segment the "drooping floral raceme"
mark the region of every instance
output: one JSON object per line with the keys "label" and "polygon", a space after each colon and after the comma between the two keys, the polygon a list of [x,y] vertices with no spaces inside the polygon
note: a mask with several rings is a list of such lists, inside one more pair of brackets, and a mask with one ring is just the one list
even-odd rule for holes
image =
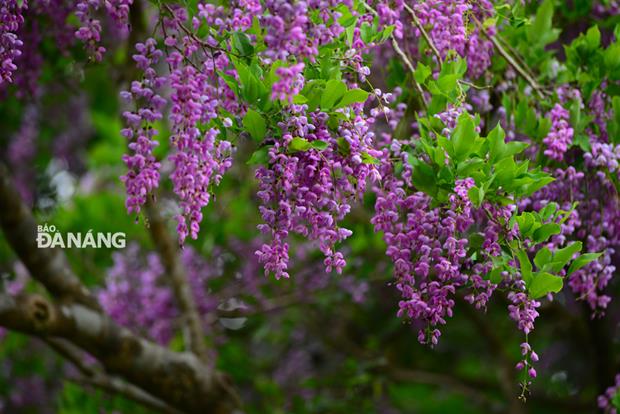
{"label": "drooping floral raceme", "polygon": [[24,18],[22,14],[23,10],[28,7],[27,1],[7,0],[0,5],[0,87],[13,81],[13,74],[17,68],[15,61],[21,54],[21,48],[24,42],[18,38],[17,33],[24,22]]}
{"label": "drooping floral raceme", "polygon": [[162,110],[167,101],[156,92],[166,84],[166,78],[158,76],[153,66],[157,64],[163,55],[162,51],[156,48],[156,40],[150,39],[143,43],[136,44],[137,54],[132,56],[137,66],[143,73],[142,81],[133,81],[130,90],[122,92],[122,96],[126,101],[135,105],[135,109],[126,111],[123,114],[127,126],[122,131],[122,135],[130,141],[129,148],[132,155],[124,155],[123,159],[129,170],[121,179],[125,184],[127,193],[126,206],[129,213],[139,213],[143,205],[147,202],[147,198],[159,184],[160,175],[159,171],[160,165],[153,154],[153,150],[159,143],[153,139],[158,132],[153,125],[162,118]]}

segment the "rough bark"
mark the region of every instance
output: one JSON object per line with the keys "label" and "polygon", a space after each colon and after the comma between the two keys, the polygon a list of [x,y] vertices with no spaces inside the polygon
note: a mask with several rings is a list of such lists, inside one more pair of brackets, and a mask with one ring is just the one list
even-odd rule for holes
{"label": "rough bark", "polygon": [[178,353],[149,341],[118,325],[102,312],[95,298],[68,266],[66,258],[61,250],[39,249],[36,243],[36,223],[30,211],[23,203],[13,185],[5,166],[0,163],[0,225],[9,243],[25,265],[34,279],[42,283],[56,301],[34,294],[25,294],[13,297],[4,294],[0,295],[0,326],[28,334],[48,338],[62,338],[97,358],[108,373],[122,378],[175,408],[188,413],[206,413],[223,414],[233,412],[238,403],[238,398],[224,375],[201,361],[195,354],[187,352]]}
{"label": "rough bark", "polygon": [[192,413],[229,413],[232,409],[231,399],[222,375],[207,367],[192,353],[176,353],[139,337],[128,330],[115,324],[109,317],[78,303],[57,305],[41,295],[31,294],[23,294],[14,298],[3,293],[0,297],[0,325],[13,330],[36,336],[61,338],[69,341],[95,357],[102,363],[108,373],[119,376],[160,398],[173,406]]}
{"label": "rough bark", "polygon": [[33,277],[45,286],[50,293],[60,300],[73,300],[96,309],[100,308],[97,301],[83,285],[78,278],[71,270],[64,255],[59,249],[38,249],[37,244],[37,225],[31,211],[21,200],[18,192],[13,185],[7,167],[0,162],[0,224],[9,243],[24,265],[30,270]]}

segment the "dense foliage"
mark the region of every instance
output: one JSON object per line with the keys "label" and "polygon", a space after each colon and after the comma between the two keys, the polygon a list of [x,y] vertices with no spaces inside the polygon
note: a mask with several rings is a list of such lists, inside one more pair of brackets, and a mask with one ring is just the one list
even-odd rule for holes
{"label": "dense foliage", "polygon": [[[617,284],[614,280],[620,242],[620,8],[616,1],[362,0],[235,0],[230,2],[117,0],[4,0],[0,6],[0,160],[9,167],[14,185],[39,222],[56,226],[59,232],[126,232],[125,249],[63,249],[74,269],[113,321],[173,351],[190,350],[192,333],[198,333],[209,363],[228,375],[239,392],[244,413],[383,412],[594,412],[616,413],[620,405]],[[75,367],[41,351],[42,342],[3,331],[0,412],[139,412],[144,409],[124,398],[108,399],[76,376]],[[9,236],[0,242],[2,290],[12,297],[43,290],[13,254]],[[159,248],[170,235],[174,249]],[[59,369],[72,380],[60,382]]]}

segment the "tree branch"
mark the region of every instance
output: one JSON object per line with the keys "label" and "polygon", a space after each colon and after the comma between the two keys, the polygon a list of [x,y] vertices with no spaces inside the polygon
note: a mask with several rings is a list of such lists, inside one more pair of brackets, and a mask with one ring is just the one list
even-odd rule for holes
{"label": "tree branch", "polygon": [[24,205],[12,183],[7,168],[0,163],[0,224],[9,243],[21,259],[34,279],[42,283],[59,302],[55,303],[40,295],[26,294],[14,298],[5,294],[0,294],[0,326],[33,335],[65,339],[98,359],[106,371],[122,378],[171,405],[188,413],[202,413],[229,414],[239,405],[238,397],[223,374],[202,362],[196,355],[189,353],[177,353],[138,336],[118,325],[102,312],[96,300],[70,269],[62,251],[55,249],[38,249],[36,241],[37,225],[29,209]]}
{"label": "tree branch", "polygon": [[439,51],[436,47],[434,43],[424,28],[421,22],[417,16],[414,10],[408,4],[404,3],[404,7],[409,13],[411,15],[415,25],[421,33],[427,42],[429,46],[437,58],[441,68],[442,63],[442,59],[441,55]]}
{"label": "tree branch", "polygon": [[182,414],[182,412],[171,407],[162,401],[154,397],[140,389],[130,384],[124,382],[117,378],[100,375],[96,375],[92,377],[68,378],[68,380],[82,386],[88,386],[101,389],[109,394],[117,394],[134,401],[154,411],[166,414]]}
{"label": "tree branch", "polygon": [[6,166],[0,162],[0,221],[0,225],[9,243],[34,278],[44,285],[50,293],[62,301],[73,300],[95,309],[100,309],[99,304],[69,267],[65,257],[59,249],[39,249],[37,245],[37,226],[29,208],[23,203],[12,181]]}
{"label": "tree branch", "polygon": [[117,378],[110,377],[85,362],[80,350],[67,341],[55,338],[43,338],[43,341],[58,354],[73,364],[81,373],[83,377],[75,378],[71,377],[67,379],[80,385],[98,388],[111,394],[117,394],[123,396],[157,412],[168,414],[181,414],[181,412],[171,407],[162,401],[140,389]]}
{"label": "tree branch", "polygon": [[544,91],[540,84],[529,74],[527,70],[522,67],[504,48],[495,36],[489,34],[485,29],[480,21],[476,17],[472,15],[473,18],[480,31],[492,42],[495,48],[498,52],[530,85],[539,95],[540,97],[544,97]]}
{"label": "tree branch", "polygon": [[54,338],[43,337],[42,340],[54,351],[67,360],[79,370],[82,375],[87,376],[93,376],[98,372],[93,366],[87,364],[82,357],[80,349],[76,347],[69,342],[65,340]]}
{"label": "tree branch", "polygon": [[[413,75],[415,74],[415,69],[411,61],[405,53],[400,47],[396,38],[393,34],[390,34],[391,43],[395,51],[401,58],[405,64],[412,75],[412,80],[414,84],[420,95],[419,97],[421,105],[426,109],[429,108],[425,98],[423,89],[419,83],[418,83]],[[362,0],[362,5],[372,14],[378,18],[378,12],[372,8],[369,4]]]}
{"label": "tree branch", "polygon": [[208,356],[204,340],[204,332],[199,312],[193,295],[190,288],[186,271],[180,259],[180,252],[177,244],[173,239],[168,231],[165,221],[157,207],[152,202],[148,202],[146,207],[149,220],[149,228],[152,239],[160,256],[166,272],[169,276],[174,293],[187,327],[188,335],[186,335],[189,348],[205,362]]}
{"label": "tree branch", "polygon": [[238,400],[223,375],[202,363],[193,353],[177,353],[136,336],[127,329],[117,325],[108,317],[83,305],[75,303],[57,305],[40,295],[32,294],[22,294],[15,297],[0,293],[0,325],[13,330],[32,335],[65,339],[98,359],[108,373],[121,377],[152,395],[187,413],[206,413],[227,414],[232,412]]}

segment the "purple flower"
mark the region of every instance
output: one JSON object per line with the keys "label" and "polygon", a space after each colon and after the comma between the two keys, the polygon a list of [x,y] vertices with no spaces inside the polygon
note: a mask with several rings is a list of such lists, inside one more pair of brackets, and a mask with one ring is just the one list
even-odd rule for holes
{"label": "purple flower", "polygon": [[135,111],[127,111],[122,114],[128,126],[120,133],[130,141],[129,146],[130,154],[123,155],[123,160],[128,168],[128,172],[120,178],[125,184],[127,194],[126,205],[128,213],[139,213],[146,202],[149,195],[159,185],[160,173],[159,175],[160,164],[153,155],[153,149],[159,144],[154,138],[157,133],[152,124],[163,117],[161,112],[166,101],[154,91],[162,87],[165,80],[157,76],[151,66],[156,64],[162,56],[162,52],[156,48],[156,43],[155,39],[148,39],[145,44],[139,43],[135,46],[139,54],[132,56],[138,67],[145,72],[142,81],[133,81],[130,90],[122,93],[123,98],[127,100],[133,100],[139,108]]}
{"label": "purple flower", "polygon": [[598,406],[605,414],[617,414],[617,410],[615,406],[614,401],[617,397],[618,393],[620,390],[620,373],[615,378],[615,384],[607,388],[604,394],[599,396],[597,400]]}
{"label": "purple flower", "polygon": [[23,1],[21,6],[17,0],[5,0],[0,7],[0,86],[13,81],[13,74],[17,68],[15,61],[22,53],[21,49],[24,43],[18,38],[17,33],[24,22],[23,12],[28,6],[28,1]]}
{"label": "purple flower", "polygon": [[569,123],[570,116],[568,111],[559,104],[556,104],[550,112],[550,116],[552,124],[551,129],[548,134],[543,140],[543,142],[548,148],[543,152],[547,156],[558,161],[562,161],[565,153],[572,142],[574,132]]}
{"label": "purple flower", "polygon": [[275,100],[278,99],[286,101],[290,104],[292,104],[294,98],[304,86],[304,78],[302,73],[304,68],[304,63],[298,63],[288,68],[284,67],[280,67],[276,69],[276,73],[279,77],[279,80],[274,83],[272,87],[272,93],[271,98]]}
{"label": "purple flower", "polygon": [[[151,253],[144,255],[136,244],[131,244],[125,251],[114,253],[113,258],[114,262],[112,267],[108,269],[103,289],[98,292],[98,298],[104,310],[118,323],[131,329],[145,333],[154,340],[163,345],[167,345],[180,327],[178,323],[180,314],[172,288],[168,285],[167,276],[157,254]],[[187,271],[190,285],[200,314],[206,317],[217,308],[219,300],[208,294],[207,280],[220,275],[220,267],[209,264],[191,248],[187,247],[183,250],[181,261]],[[205,328],[209,328],[209,323],[205,319]]]}
{"label": "purple flower", "polygon": [[[338,137],[327,127],[328,115],[322,112],[306,114],[307,106],[292,104],[285,109],[285,121],[280,124],[284,135],[268,150],[269,164],[256,169],[256,177],[260,183],[258,196],[261,201],[260,212],[265,223],[258,226],[261,232],[271,236],[271,241],[256,252],[259,259],[265,266],[265,274],[274,273],[276,278],[288,277],[289,246],[286,241],[289,233],[295,233],[315,242],[325,257],[324,262],[326,270],[341,273],[346,264],[345,256],[334,247],[352,234],[350,230],[340,227],[339,223],[351,211],[351,203],[365,191],[367,181],[377,178],[378,173],[374,165],[355,161],[364,153],[378,155],[372,146],[373,135],[369,132],[370,125],[361,112],[350,121],[340,123]],[[313,149],[291,153],[288,147],[294,136],[311,141],[319,140],[327,143],[327,148],[321,151]],[[348,144],[350,155],[343,155],[339,149],[339,138]]]}

